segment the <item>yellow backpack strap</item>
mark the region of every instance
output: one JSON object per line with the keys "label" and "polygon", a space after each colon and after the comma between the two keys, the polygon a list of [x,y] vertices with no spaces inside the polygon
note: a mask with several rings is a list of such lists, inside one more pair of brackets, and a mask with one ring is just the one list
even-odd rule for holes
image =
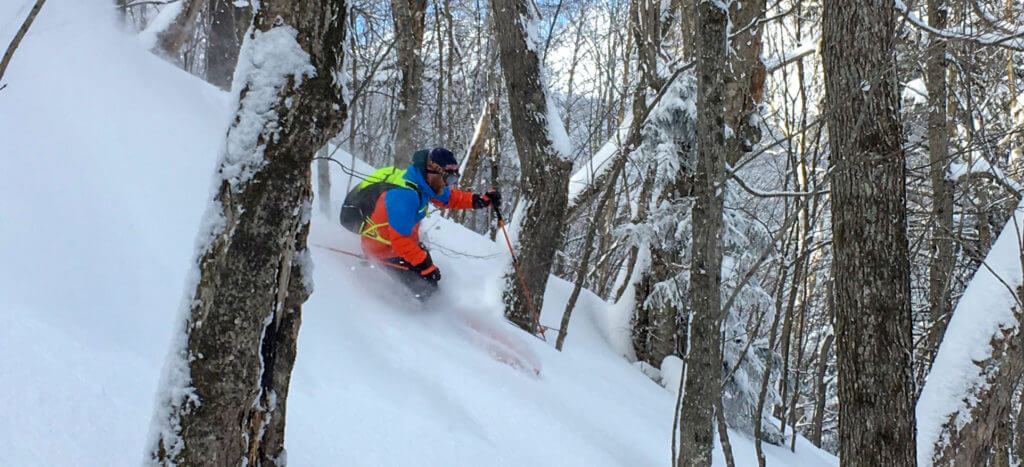
{"label": "yellow backpack strap", "polygon": [[359,233],[373,240],[378,241],[386,245],[390,246],[391,242],[382,237],[378,231],[379,227],[380,228],[389,224],[386,222],[378,224],[374,223],[368,218],[364,220]]}
{"label": "yellow backpack strap", "polygon": [[[419,196],[420,190],[416,184],[405,179],[404,176],[407,170],[394,167],[385,167],[375,171],[364,179],[357,187],[358,190],[362,190],[376,183],[383,182],[399,187],[411,189],[415,191]],[[359,234],[380,242],[390,246],[391,242],[383,238],[378,231],[381,227],[389,225],[387,222],[379,223],[372,222],[369,217],[365,217],[359,230]],[[421,211],[426,211],[426,205]]]}

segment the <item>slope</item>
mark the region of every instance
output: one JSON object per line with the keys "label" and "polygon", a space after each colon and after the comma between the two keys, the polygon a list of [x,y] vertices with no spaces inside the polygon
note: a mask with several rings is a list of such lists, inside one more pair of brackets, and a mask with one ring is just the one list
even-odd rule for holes
{"label": "slope", "polygon": [[[13,60],[0,98],[0,285],[0,465],[137,465],[143,456],[159,373],[166,353],[218,149],[232,112],[226,95],[149,54],[139,42],[117,28],[113,10],[106,0],[49,0]],[[574,316],[564,353],[518,331],[501,321],[498,289],[507,258],[504,248],[434,214],[422,227],[443,272],[444,291],[433,306],[422,307],[397,293],[379,271],[325,248],[313,247],[316,291],[306,306],[288,409],[287,447],[292,465],[663,465],[668,461],[673,397],[610,349],[607,305],[585,292]],[[527,343],[543,362],[543,374],[536,379],[493,360],[463,324],[463,315],[484,320]],[[315,217],[310,243],[358,251],[358,240],[328,217]],[[799,440],[797,453],[767,445],[769,460],[774,465],[832,465],[836,460]],[[0,3],[0,44],[12,36],[31,1]],[[568,283],[555,279],[550,281],[542,321],[556,324],[569,291]],[[740,465],[754,463],[752,443],[743,434],[731,433]],[[335,200],[343,196],[345,177],[335,171]]]}

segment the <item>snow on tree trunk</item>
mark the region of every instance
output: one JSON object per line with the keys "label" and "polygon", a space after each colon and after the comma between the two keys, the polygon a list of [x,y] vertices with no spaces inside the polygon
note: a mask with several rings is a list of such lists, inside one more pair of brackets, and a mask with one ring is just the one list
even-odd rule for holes
{"label": "snow on tree trunk", "polygon": [[721,399],[722,358],[721,341],[722,310],[721,303],[723,196],[725,189],[724,168],[728,141],[735,135],[727,135],[723,110],[725,103],[725,85],[727,70],[728,11],[721,4],[705,1],[698,4],[697,19],[698,80],[697,115],[697,161],[694,188],[695,202],[692,210],[693,236],[690,282],[692,317],[689,323],[685,393],[680,410],[680,447],[677,466],[710,466],[714,436],[713,425],[716,402]]}
{"label": "snow on tree trunk", "polygon": [[879,2],[868,0],[828,0],[824,1],[822,47],[832,164],[832,217],[834,241],[835,313],[838,372],[840,458],[847,465],[913,465],[915,437],[911,369],[912,337],[906,214],[906,173],[899,115],[895,52],[895,10],[892,0]]}
{"label": "snow on tree trunk", "polygon": [[[500,52],[501,65],[505,78],[512,129],[522,167],[521,188],[523,199],[514,222],[518,236],[520,269],[537,311],[542,309],[543,296],[556,252],[562,245],[565,232],[565,209],[567,202],[568,179],[572,164],[570,157],[571,147],[563,125],[543,84],[538,52],[539,44],[537,15],[532,3],[524,0],[491,0]],[[524,329],[531,330],[535,328],[526,296],[514,272],[507,275],[504,295],[507,317]]]}
{"label": "snow on tree trunk", "polygon": [[311,207],[311,161],[315,151],[341,130],[347,111],[341,95],[346,84],[341,71],[347,9],[344,0],[266,0],[256,15],[253,27],[242,48],[234,86],[238,110],[228,133],[213,187],[214,193],[197,240],[196,264],[190,276],[180,324],[165,367],[149,445],[152,463],[167,465],[262,465],[283,462],[285,407],[302,305],[312,290],[310,257],[306,245]]}
{"label": "snow on tree trunk", "polygon": [[417,149],[421,135],[419,130],[420,104],[424,66],[422,50],[425,28],[426,0],[391,0],[391,7],[396,33],[397,64],[402,75],[397,118],[397,127],[394,146],[394,161],[403,165]]}
{"label": "snow on tree trunk", "polygon": [[991,452],[997,429],[1006,429],[1004,422],[1012,416],[1011,398],[1024,373],[1024,334],[1020,325],[1023,317],[1021,303],[1022,269],[1021,238],[1024,231],[1024,217],[1019,216],[1024,206],[1023,202],[1005,227],[966,289],[951,317],[917,404],[918,428],[918,461],[920,465],[985,465]]}

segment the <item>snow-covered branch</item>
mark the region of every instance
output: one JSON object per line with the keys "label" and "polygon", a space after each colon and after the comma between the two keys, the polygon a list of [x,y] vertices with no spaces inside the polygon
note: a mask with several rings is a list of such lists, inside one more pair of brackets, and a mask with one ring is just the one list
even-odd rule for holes
{"label": "snow-covered branch", "polygon": [[969,34],[962,31],[943,29],[944,30],[935,29],[919,18],[912,12],[908,8],[902,1],[898,0],[895,3],[896,9],[912,24],[916,27],[937,36],[951,40],[960,40],[974,42],[981,45],[992,46],[998,46],[1010,49],[1016,51],[1024,51],[1024,30],[1013,31],[1009,34],[992,34],[988,33],[978,34]]}
{"label": "snow-covered branch", "polygon": [[805,197],[828,194],[829,190],[821,190],[810,192],[780,191],[763,191],[750,187],[731,167],[726,167],[726,171],[730,178],[736,181],[739,186],[753,196],[763,198],[792,197]]}
{"label": "snow-covered branch", "polygon": [[777,57],[762,57],[762,61],[768,73],[774,72],[789,64],[794,62],[806,56],[817,52],[820,39],[820,35],[817,35],[810,40],[796,48],[785,53],[781,56]]}

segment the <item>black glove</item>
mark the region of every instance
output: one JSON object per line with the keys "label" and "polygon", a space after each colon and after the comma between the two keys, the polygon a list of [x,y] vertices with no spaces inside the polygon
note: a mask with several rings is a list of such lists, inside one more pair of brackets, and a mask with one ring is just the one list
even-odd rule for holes
{"label": "black glove", "polygon": [[432,271],[426,274],[422,274],[421,277],[428,282],[436,286],[441,278],[440,270],[435,267]]}
{"label": "black glove", "polygon": [[434,266],[431,258],[429,252],[427,252],[427,256],[419,263],[411,266],[410,270],[417,272],[424,279],[435,284],[435,286],[441,277],[438,267]]}
{"label": "black glove", "polygon": [[496,206],[500,206],[501,196],[499,192],[495,190],[492,190],[482,195],[474,194],[472,198],[472,205],[474,209],[488,207],[492,205]]}

